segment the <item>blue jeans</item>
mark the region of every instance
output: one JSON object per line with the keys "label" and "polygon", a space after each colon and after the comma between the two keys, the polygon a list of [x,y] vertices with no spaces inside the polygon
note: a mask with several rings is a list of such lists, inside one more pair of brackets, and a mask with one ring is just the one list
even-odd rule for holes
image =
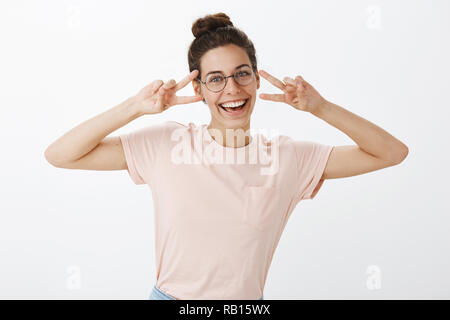
{"label": "blue jeans", "polygon": [[[149,298],[151,300],[176,300],[175,298],[171,296],[164,292],[155,285],[156,286],[154,286]],[[259,300],[263,300],[263,294]]]}

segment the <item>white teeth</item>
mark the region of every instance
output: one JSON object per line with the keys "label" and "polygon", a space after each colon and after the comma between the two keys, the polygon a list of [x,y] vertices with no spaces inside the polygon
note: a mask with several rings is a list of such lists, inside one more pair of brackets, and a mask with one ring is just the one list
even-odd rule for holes
{"label": "white teeth", "polygon": [[246,100],[242,100],[244,101],[240,101],[231,103],[222,104],[219,106],[232,108],[243,106],[241,105],[245,104]]}

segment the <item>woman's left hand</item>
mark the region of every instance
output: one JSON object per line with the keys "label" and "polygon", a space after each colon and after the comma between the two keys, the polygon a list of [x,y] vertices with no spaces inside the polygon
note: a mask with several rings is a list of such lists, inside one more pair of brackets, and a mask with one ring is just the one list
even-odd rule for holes
{"label": "woman's left hand", "polygon": [[308,112],[313,112],[319,109],[326,101],[313,87],[300,76],[298,76],[294,79],[287,77],[284,78],[285,83],[284,83],[266,72],[262,70],[259,70],[259,74],[275,86],[283,91],[285,94],[271,94],[261,93],[259,96],[261,99],[287,103],[296,109]]}

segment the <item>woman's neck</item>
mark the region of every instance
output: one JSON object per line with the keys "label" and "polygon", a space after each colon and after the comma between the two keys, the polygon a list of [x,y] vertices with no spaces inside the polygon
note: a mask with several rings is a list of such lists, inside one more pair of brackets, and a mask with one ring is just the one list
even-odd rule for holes
{"label": "woman's neck", "polygon": [[[225,147],[236,148],[247,146],[253,139],[250,134],[250,122],[243,126],[233,127],[225,127],[221,125],[212,122],[207,126],[208,131],[213,139],[218,143]],[[228,130],[228,136],[226,135]],[[216,138],[216,134],[219,135]]]}

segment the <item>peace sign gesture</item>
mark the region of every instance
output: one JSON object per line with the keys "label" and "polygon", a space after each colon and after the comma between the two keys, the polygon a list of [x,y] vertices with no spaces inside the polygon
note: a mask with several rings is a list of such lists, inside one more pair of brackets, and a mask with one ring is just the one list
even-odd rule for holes
{"label": "peace sign gesture", "polygon": [[134,103],[141,114],[155,114],[160,113],[175,105],[192,103],[203,100],[203,96],[176,96],[176,92],[185,86],[198,76],[198,70],[193,70],[190,74],[177,83],[172,79],[165,83],[161,80],[156,80],[143,88],[139,92],[134,98]]}
{"label": "peace sign gesture", "polygon": [[317,110],[321,104],[325,103],[326,101],[313,87],[300,76],[298,76],[294,79],[287,77],[284,78],[284,83],[263,70],[259,70],[259,74],[275,86],[283,91],[285,94],[271,94],[261,93],[259,96],[261,99],[286,103],[299,110],[310,112]]}

